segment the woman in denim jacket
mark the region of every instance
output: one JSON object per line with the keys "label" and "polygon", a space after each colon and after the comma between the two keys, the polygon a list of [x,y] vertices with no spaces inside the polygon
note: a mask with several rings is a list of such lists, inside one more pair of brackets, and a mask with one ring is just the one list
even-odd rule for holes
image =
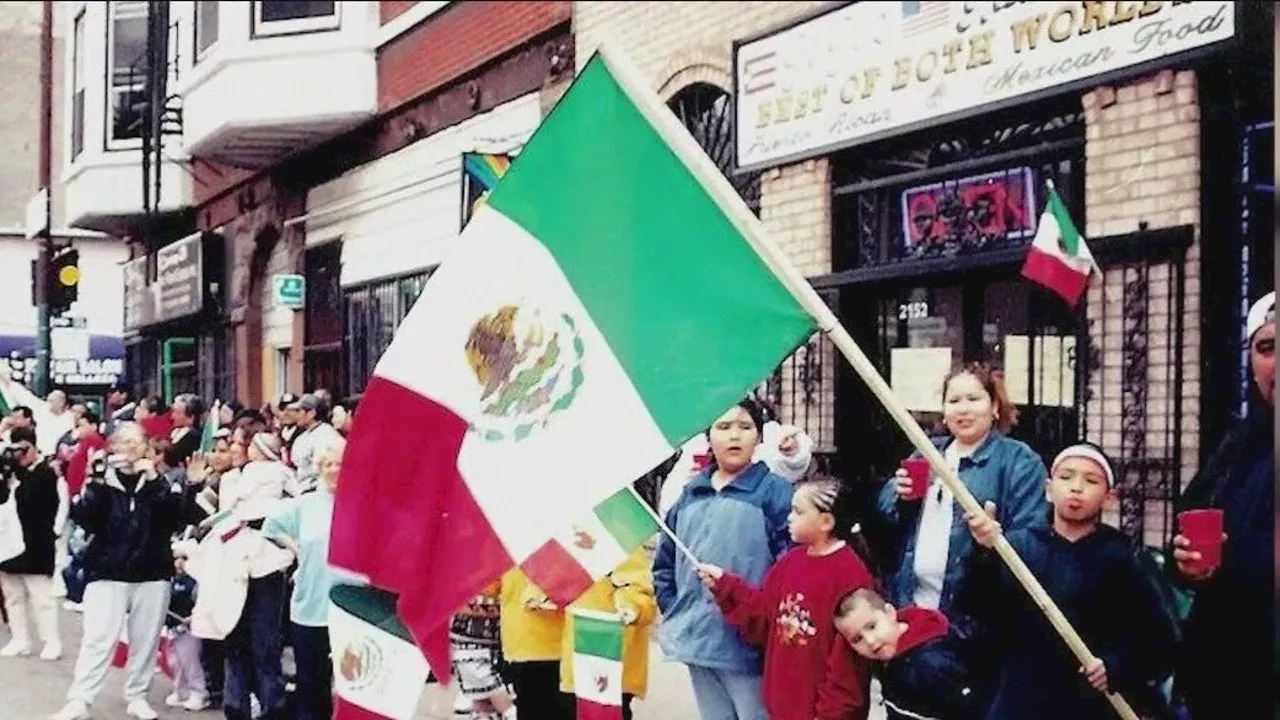
{"label": "woman in denim jacket", "polygon": [[[1040,456],[1026,444],[1005,436],[1016,422],[1016,409],[1007,397],[1000,373],[975,363],[952,371],[943,382],[943,422],[950,436],[935,439],[935,444],[980,504],[995,503],[1000,524],[1007,530],[1048,523],[1049,512],[1043,485],[1048,472]],[[915,606],[937,609],[948,614],[964,580],[973,543],[960,506],[935,476],[923,498],[912,498],[910,478],[901,470],[880,492],[878,508],[892,529],[899,562],[886,580],[887,597],[895,607]]]}

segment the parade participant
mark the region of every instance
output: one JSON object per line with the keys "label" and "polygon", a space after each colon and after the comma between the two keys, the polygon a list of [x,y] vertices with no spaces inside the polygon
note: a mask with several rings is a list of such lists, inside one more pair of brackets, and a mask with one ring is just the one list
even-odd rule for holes
{"label": "parade participant", "polygon": [[[1047,720],[1109,717],[1111,710],[1103,693],[1121,693],[1135,708],[1150,712],[1159,709],[1158,687],[1171,673],[1176,628],[1163,611],[1162,601],[1144,575],[1127,536],[1100,521],[1105,502],[1114,499],[1116,477],[1111,462],[1098,446],[1081,442],[1065,449],[1055,458],[1045,491],[1052,508],[1052,525],[1025,527],[1009,532],[1006,538],[1098,659],[1083,669],[1028,593],[994,554],[984,550],[975,556],[972,605],[980,627],[995,650],[997,665],[987,719],[1032,718]],[[988,501],[984,512],[965,518],[976,542],[985,548],[993,547],[1001,531],[995,505]]]}
{"label": "parade participant", "polygon": [[514,713],[514,704],[501,669],[503,665],[500,634],[501,583],[495,583],[471,599],[452,619],[449,636],[453,671],[458,691],[455,715],[465,717],[469,720],[498,720]]}
{"label": "parade participant", "polygon": [[[632,700],[646,696],[649,670],[650,628],[657,619],[657,607],[654,592],[649,550],[643,546],[635,551],[614,570],[599,580],[569,607],[618,614],[624,625],[622,656],[622,720],[632,720]],[[575,688],[573,666],[574,640],[573,617],[572,612],[566,614],[564,637],[560,668],[561,691],[572,694]]]}
{"label": "parade participant", "polygon": [[46,660],[58,660],[62,654],[53,579],[55,564],[55,524],[59,510],[58,479],[54,471],[38,451],[36,434],[31,428],[16,428],[11,433],[7,459],[10,464],[7,477],[0,477],[0,503],[15,502],[25,547],[22,554],[0,563],[0,585],[12,639],[0,651],[0,657],[28,656],[32,651],[27,610],[32,612],[43,647],[40,658]]}
{"label": "parade participant", "polygon": [[[690,480],[666,516],[666,523],[698,559],[739,575],[748,583],[758,586],[773,563],[791,548],[787,519],[791,508],[793,485],[753,459],[763,424],[763,409],[758,402],[748,397],[718,417],[707,432],[712,456],[711,465]],[[743,640],[723,617],[699,579],[694,563],[677,550],[670,537],[661,537],[653,569],[656,595],[663,620],[659,628],[659,640],[666,658],[687,664],[701,716],[721,720],[762,720],[768,716],[761,700],[761,659],[759,651]]]}
{"label": "parade participant", "polygon": [[[934,441],[953,471],[979,502],[993,501],[999,509],[1001,523],[1009,530],[1047,523],[1048,513],[1043,487],[1046,470],[1041,459],[1029,446],[1006,435],[1016,423],[1017,411],[1008,398],[999,372],[975,363],[955,370],[943,380],[943,422],[950,435]],[[896,569],[885,581],[888,598],[896,606],[914,605],[949,612],[954,598],[963,585],[973,542],[963,523],[957,521],[953,494],[934,476],[922,496],[904,469],[895,476],[880,493],[879,512],[888,525],[899,555]]]}
{"label": "parade participant", "polygon": [[156,667],[156,656],[169,599],[170,581],[174,568],[170,537],[183,526],[183,497],[180,487],[172,487],[157,475],[142,429],[133,423],[121,424],[109,440],[111,455],[94,463],[89,482],[71,509],[71,520],[91,537],[83,555],[87,582],[83,600],[84,631],[66,706],[53,716],[53,720],[82,720],[89,717],[89,708],[104,684],[108,667],[123,627],[127,633],[129,651],[124,692],[128,715],[139,720],[155,720],[158,716],[146,700]]}
{"label": "parade participant", "polygon": [[835,611],[835,627],[853,653],[847,652],[833,662],[856,666],[855,654],[872,664],[874,674],[878,677],[887,720],[909,720],[921,718],[936,718],[948,720],[978,720],[983,710],[981,697],[970,676],[969,663],[972,638],[949,621],[943,613],[932,609],[913,607],[896,609],[874,590],[862,587],[842,598]]}
{"label": "parade participant", "polygon": [[1258,627],[1272,624],[1275,575],[1274,559],[1275,405],[1275,292],[1271,292],[1255,303],[1245,319],[1251,375],[1248,414],[1226,438],[1182,494],[1179,510],[1220,509],[1224,533],[1220,565],[1209,564],[1187,536],[1180,532],[1174,541],[1178,575],[1196,594],[1185,628],[1175,682],[1194,720],[1223,717],[1223,700],[1229,698],[1234,718],[1270,717],[1274,710],[1274,684],[1263,679],[1271,676],[1261,668],[1274,667],[1272,641]]}
{"label": "parade participant", "polygon": [[840,480],[825,476],[816,476],[797,484],[788,521],[790,537],[799,546],[784,555],[766,574],[760,589],[715,565],[704,564],[697,570],[726,617],[745,640],[764,650],[763,699],[770,720],[843,720],[866,717],[869,710],[867,674],[844,664],[847,673],[832,673],[829,664],[833,651],[846,652],[835,640],[837,634],[831,620],[839,600],[854,589],[873,586],[874,580],[861,558],[848,545],[847,534],[840,529],[850,527],[850,519],[842,513]]}
{"label": "parade participant", "polygon": [[289,500],[268,516],[262,530],[264,536],[280,543],[294,553],[297,559],[289,608],[290,633],[296,668],[297,720],[329,720],[332,713],[332,669],[328,627],[329,597],[334,575],[328,563],[329,540],[336,492],[346,446],[345,441],[337,440],[321,450],[319,457],[320,491]]}
{"label": "parade participant", "polygon": [[500,579],[500,617],[499,626],[502,650],[509,672],[509,681],[515,692],[518,716],[548,720],[573,720],[576,716],[575,696],[561,691],[560,672],[561,646],[565,623],[565,610],[555,604],[518,568],[513,568]]}

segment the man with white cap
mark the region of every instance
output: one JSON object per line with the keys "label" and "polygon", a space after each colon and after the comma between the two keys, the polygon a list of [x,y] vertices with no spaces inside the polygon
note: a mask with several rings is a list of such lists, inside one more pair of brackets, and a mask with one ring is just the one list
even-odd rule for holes
{"label": "man with white cap", "polygon": [[1273,626],[1274,578],[1274,511],[1275,295],[1273,291],[1256,302],[1247,315],[1246,328],[1252,383],[1249,413],[1229,435],[1184,491],[1179,511],[1208,508],[1222,510],[1225,537],[1220,565],[1209,568],[1183,535],[1176,536],[1174,556],[1180,577],[1195,591],[1195,600],[1186,624],[1176,683],[1193,720],[1227,717],[1250,718],[1272,718],[1274,711],[1271,634],[1262,630]]}

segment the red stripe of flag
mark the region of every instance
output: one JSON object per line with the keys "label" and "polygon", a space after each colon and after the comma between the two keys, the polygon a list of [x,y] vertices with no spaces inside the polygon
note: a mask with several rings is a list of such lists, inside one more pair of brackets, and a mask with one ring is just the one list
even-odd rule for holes
{"label": "red stripe of flag", "polygon": [[622,708],[618,705],[605,705],[578,697],[577,702],[577,720],[622,720]]}
{"label": "red stripe of flag", "polygon": [[399,594],[398,612],[442,685],[449,682],[448,620],[457,609],[515,565],[457,469],[457,457],[468,427],[464,420],[445,407],[397,383],[375,376],[369,382],[362,403],[362,420],[352,428],[336,499],[329,558],[334,565],[365,575],[373,585]]}
{"label": "red stripe of flag", "polygon": [[557,605],[564,607],[576,600],[594,584],[594,579],[563,547],[559,542],[553,539],[549,541],[527,558],[520,566],[523,573]]}
{"label": "red stripe of flag", "polygon": [[385,716],[371,711],[348,701],[339,695],[335,695],[333,701],[333,713],[332,720],[390,720]]}

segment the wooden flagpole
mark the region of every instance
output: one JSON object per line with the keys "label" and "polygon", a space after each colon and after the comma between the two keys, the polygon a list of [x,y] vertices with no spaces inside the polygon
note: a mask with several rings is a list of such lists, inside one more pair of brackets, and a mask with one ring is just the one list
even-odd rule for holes
{"label": "wooden flagpole", "polygon": [[[842,354],[920,452],[966,513],[973,514],[985,512],[943,457],[835,315],[786,255],[768,237],[759,220],[753,215],[720,171],[669,110],[662,105],[641,72],[612,40],[604,40],[597,49],[621,87],[672,150],[725,211],[737,230],[747,239],[762,259]],[[993,548],[1061,636],[1082,666],[1089,666],[1097,659],[1004,536],[1000,534]],[[1127,720],[1140,720],[1124,698],[1115,692],[1106,696],[1119,716]]]}

